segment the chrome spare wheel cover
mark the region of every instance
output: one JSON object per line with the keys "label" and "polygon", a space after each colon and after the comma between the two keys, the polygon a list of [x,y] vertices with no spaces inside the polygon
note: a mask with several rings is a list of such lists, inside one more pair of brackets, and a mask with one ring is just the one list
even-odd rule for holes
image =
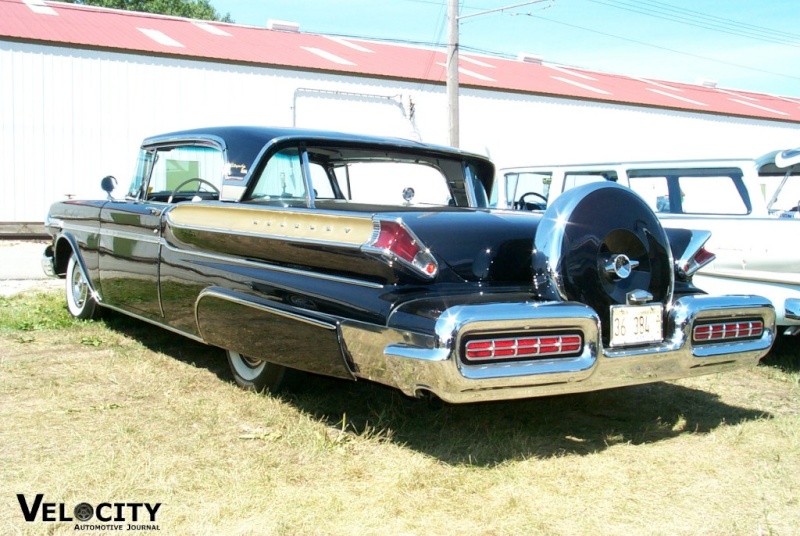
{"label": "chrome spare wheel cover", "polygon": [[610,318],[610,306],[634,303],[641,304],[645,297],[668,308],[673,295],[674,277],[672,254],[666,234],[655,214],[639,196],[631,190],[611,182],[596,182],[568,190],[554,200],[543,216],[535,236],[534,271],[549,276],[549,285],[557,290],[561,299],[580,302],[592,307],[601,319],[604,338],[608,338],[608,326]]}

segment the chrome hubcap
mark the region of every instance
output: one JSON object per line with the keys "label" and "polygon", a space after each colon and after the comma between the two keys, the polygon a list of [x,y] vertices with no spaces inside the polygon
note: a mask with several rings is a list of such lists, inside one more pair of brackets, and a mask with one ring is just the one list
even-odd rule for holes
{"label": "chrome hubcap", "polygon": [[242,360],[245,365],[251,368],[256,368],[262,365],[263,361],[262,360],[239,354]]}
{"label": "chrome hubcap", "polygon": [[80,269],[76,265],[76,267],[73,273],[72,282],[72,295],[76,306],[80,308],[84,305],[88,294],[88,286]]}
{"label": "chrome hubcap", "polygon": [[606,274],[617,279],[625,279],[630,276],[633,270],[634,270],[639,266],[639,262],[635,260],[631,260],[627,255],[622,254],[618,254],[606,260],[604,267]]}

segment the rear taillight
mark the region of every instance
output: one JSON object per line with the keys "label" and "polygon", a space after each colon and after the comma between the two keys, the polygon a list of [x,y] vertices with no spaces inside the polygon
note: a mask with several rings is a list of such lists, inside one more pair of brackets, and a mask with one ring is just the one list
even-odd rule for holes
{"label": "rear taillight", "polygon": [[438,271],[438,265],[428,249],[401,221],[375,220],[373,234],[369,242],[361,248],[367,251],[376,252],[391,261],[396,261],[427,278],[434,278]]}
{"label": "rear taillight", "polygon": [[758,319],[752,320],[742,320],[700,324],[695,326],[693,330],[693,341],[699,343],[703,343],[749,339],[760,337],[763,333],[764,329],[764,324],[762,320]]}
{"label": "rear taillight", "polygon": [[521,359],[548,358],[546,357],[577,355],[582,351],[583,343],[581,334],[548,334],[519,337],[506,337],[473,339],[466,342],[464,351],[466,362],[482,362]]}
{"label": "rear taillight", "polygon": [[691,277],[695,273],[703,267],[715,260],[716,255],[702,247],[691,257],[687,260],[682,261],[678,268],[678,272],[682,277],[687,278]]}

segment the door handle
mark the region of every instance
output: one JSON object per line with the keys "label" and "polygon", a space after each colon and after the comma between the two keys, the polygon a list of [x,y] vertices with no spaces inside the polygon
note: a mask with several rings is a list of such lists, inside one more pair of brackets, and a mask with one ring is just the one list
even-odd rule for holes
{"label": "door handle", "polygon": [[150,214],[155,216],[160,215],[162,211],[158,209],[151,207],[147,209],[149,210]]}

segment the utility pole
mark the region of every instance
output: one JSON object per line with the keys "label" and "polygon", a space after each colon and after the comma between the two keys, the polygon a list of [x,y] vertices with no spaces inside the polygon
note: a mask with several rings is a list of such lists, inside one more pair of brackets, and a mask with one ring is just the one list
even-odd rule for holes
{"label": "utility pole", "polygon": [[460,128],[459,119],[459,73],[458,68],[459,46],[459,23],[461,19],[507,10],[544,1],[545,0],[534,0],[513,5],[483,11],[459,17],[458,0],[448,0],[448,36],[447,59],[447,75],[446,82],[448,109],[449,144],[453,147],[459,147],[459,132]]}
{"label": "utility pole", "polygon": [[446,83],[448,107],[448,116],[449,144],[453,147],[459,147],[459,82],[458,61],[459,53],[458,49],[459,43],[459,27],[458,4],[459,0],[448,0],[448,36],[447,59],[447,79]]}

